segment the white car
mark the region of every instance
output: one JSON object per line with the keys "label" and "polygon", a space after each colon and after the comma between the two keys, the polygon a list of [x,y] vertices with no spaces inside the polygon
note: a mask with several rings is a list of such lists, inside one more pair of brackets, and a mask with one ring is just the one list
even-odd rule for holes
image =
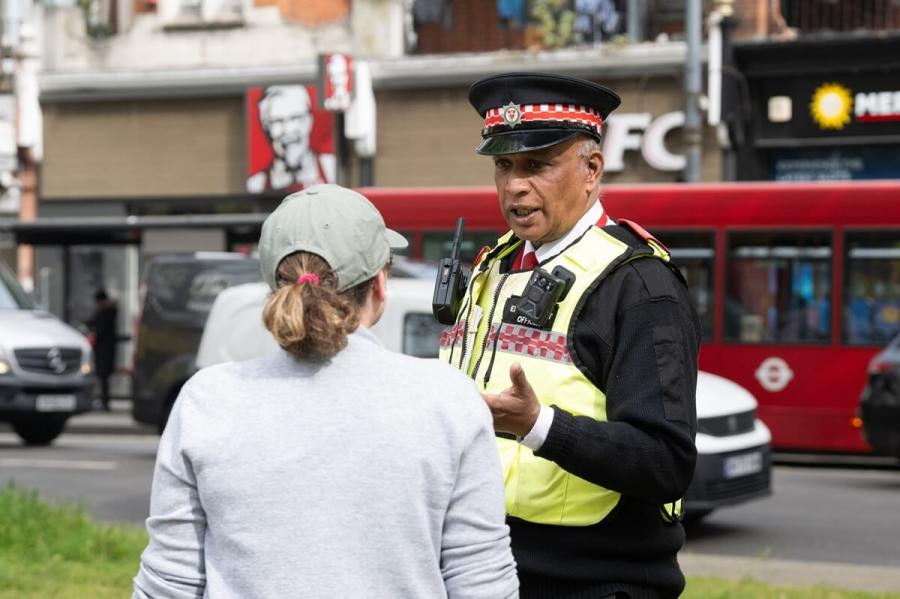
{"label": "white car", "polygon": [[0,422],[8,422],[27,446],[49,445],[63,432],[69,417],[89,411],[92,405],[95,382],[92,348],[85,336],[49,313],[38,308],[31,299],[21,288],[10,271],[0,262]]}
{"label": "white car", "polygon": [[698,425],[696,440],[698,456],[694,477],[685,499],[686,519],[699,520],[717,508],[736,504],[771,494],[771,434],[767,426],[757,418],[757,401],[749,391],[728,379],[700,370],[697,382],[696,402]]}
{"label": "white car", "polygon": [[[698,432],[696,438],[698,459],[694,477],[685,499],[686,519],[698,520],[717,508],[742,502],[770,494],[771,434],[765,424],[756,417],[757,401],[750,392],[728,379],[702,371],[698,374],[697,393]],[[262,310],[269,288],[263,283],[251,283],[228,288],[220,293],[211,309],[199,347],[196,363],[201,368],[223,362],[250,359],[278,351],[277,345],[262,323]],[[436,358],[442,326],[435,322],[431,314],[432,280],[390,278],[388,285],[388,298],[385,314],[373,329],[388,349],[424,358]]]}

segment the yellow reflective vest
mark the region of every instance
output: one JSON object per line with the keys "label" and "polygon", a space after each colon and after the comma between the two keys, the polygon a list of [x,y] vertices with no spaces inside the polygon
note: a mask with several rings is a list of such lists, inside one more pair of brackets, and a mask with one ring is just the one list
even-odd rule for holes
{"label": "yellow reflective vest", "polygon": [[[497,393],[511,386],[508,369],[515,362],[519,362],[542,405],[554,404],[571,414],[587,416],[601,422],[606,420],[606,395],[591,383],[573,361],[569,339],[573,329],[573,319],[585,299],[608,273],[620,264],[637,258],[652,257],[668,261],[669,255],[662,246],[649,239],[646,251],[637,251],[594,225],[576,242],[561,253],[540,265],[547,272],[561,265],[576,276],[572,286],[558,307],[552,322],[542,329],[534,328],[511,308],[523,293],[533,271],[501,272],[501,262],[519,249],[522,243],[509,232],[473,268],[473,275],[455,324],[444,331],[441,340],[440,359],[469,374],[482,392]],[[587,481],[564,470],[554,462],[535,456],[532,450],[511,439],[497,438],[504,473],[506,510],[508,515],[536,523],[584,527],[602,521],[617,505],[620,494]]]}

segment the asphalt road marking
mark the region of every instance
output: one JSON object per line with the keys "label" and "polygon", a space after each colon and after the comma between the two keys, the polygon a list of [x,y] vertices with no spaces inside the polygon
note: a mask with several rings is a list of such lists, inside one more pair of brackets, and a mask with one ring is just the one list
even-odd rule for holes
{"label": "asphalt road marking", "polygon": [[52,469],[75,470],[90,470],[94,471],[103,470],[113,470],[118,467],[118,463],[113,461],[70,460],[39,459],[33,458],[0,458],[0,467],[23,468],[37,468]]}

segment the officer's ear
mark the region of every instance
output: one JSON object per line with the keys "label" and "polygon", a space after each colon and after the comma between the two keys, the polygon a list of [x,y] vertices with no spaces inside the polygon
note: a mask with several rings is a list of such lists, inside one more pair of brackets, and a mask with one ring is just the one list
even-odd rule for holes
{"label": "officer's ear", "polygon": [[602,154],[599,149],[594,149],[589,155],[585,157],[586,165],[586,182],[591,188],[599,183],[603,173],[605,161]]}

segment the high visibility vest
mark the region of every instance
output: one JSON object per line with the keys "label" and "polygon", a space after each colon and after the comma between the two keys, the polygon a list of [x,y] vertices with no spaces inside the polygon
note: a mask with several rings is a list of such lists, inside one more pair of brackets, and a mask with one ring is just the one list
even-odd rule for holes
{"label": "high visibility vest", "polygon": [[[455,325],[445,330],[441,338],[440,359],[467,373],[482,392],[497,393],[511,386],[509,370],[512,363],[519,362],[541,403],[548,406],[552,404],[576,416],[583,415],[602,422],[607,420],[605,394],[591,383],[573,362],[568,340],[573,330],[573,317],[581,307],[582,301],[610,271],[620,264],[637,258],[654,257],[668,261],[668,252],[651,238],[645,248],[636,250],[594,225],[575,244],[539,266],[548,272],[561,265],[576,276],[571,288],[559,304],[553,321],[542,329],[530,327],[511,308],[526,287],[533,271],[500,273],[502,260],[519,249],[522,242],[514,239],[511,232],[500,239],[497,246],[474,265],[472,278]],[[585,526],[601,522],[617,505],[621,494],[587,481],[564,470],[552,461],[535,456],[532,450],[514,440],[498,437],[497,442],[504,473],[506,510],[509,515],[535,523],[574,526]],[[675,505],[663,513],[675,517]]]}

